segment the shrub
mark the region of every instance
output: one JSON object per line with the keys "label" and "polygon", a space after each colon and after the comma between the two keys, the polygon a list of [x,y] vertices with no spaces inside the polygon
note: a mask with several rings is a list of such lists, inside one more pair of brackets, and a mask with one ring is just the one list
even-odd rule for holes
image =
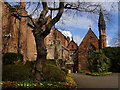
{"label": "shrub", "polygon": [[68,74],[68,70],[66,69],[62,69],[60,70],[64,71],[66,75]]}
{"label": "shrub", "polygon": [[98,50],[94,52],[93,53],[93,54],[88,56],[88,66],[89,64],[88,68],[89,68],[91,72],[107,72],[110,65],[110,60],[106,57],[102,51],[103,50]]}
{"label": "shrub", "polygon": [[56,63],[54,59],[47,59],[46,63],[49,64],[56,65]]}
{"label": "shrub", "polygon": [[56,66],[51,64],[47,64],[45,69],[44,70],[43,74],[44,72],[44,78],[48,81],[66,81],[66,76],[64,72],[65,71],[59,70],[61,69]]}
{"label": "shrub", "polygon": [[66,81],[69,83],[73,83],[76,84],[75,80],[70,76],[68,74],[66,77]]}
{"label": "shrub", "polygon": [[3,65],[2,72],[2,80],[7,81],[18,81],[29,80],[30,78],[31,77],[32,77],[31,69],[32,68],[26,65],[19,65],[11,64],[13,65],[7,64],[9,65]]}
{"label": "shrub", "polygon": [[107,57],[111,60],[111,65],[109,69],[109,71],[113,72],[117,72],[120,73],[120,47],[105,47],[107,48],[103,48],[102,50]]}
{"label": "shrub", "polygon": [[3,62],[3,64],[13,64],[17,61],[20,60],[24,59],[23,58],[22,54],[16,53],[8,53],[4,54],[2,58]]}
{"label": "shrub", "polygon": [[103,73],[95,72],[91,72],[93,73],[90,72],[88,73],[86,73],[86,75],[99,76],[103,76],[112,74],[112,72],[101,72]]}
{"label": "shrub", "polygon": [[81,70],[80,69],[78,73],[85,73],[85,71]]}

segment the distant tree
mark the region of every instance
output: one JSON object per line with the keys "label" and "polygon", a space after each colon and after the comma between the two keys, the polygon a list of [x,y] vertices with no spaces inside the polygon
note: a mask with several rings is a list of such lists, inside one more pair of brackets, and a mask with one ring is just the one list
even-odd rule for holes
{"label": "distant tree", "polygon": [[[34,2],[29,2],[29,5],[27,6],[32,6],[30,5],[35,4],[34,8],[31,13],[32,14],[27,16],[22,16],[21,14],[17,14],[19,15],[22,17],[26,17],[30,19],[31,19],[32,23],[32,25],[30,25],[33,29],[33,34],[35,39],[37,52],[37,56],[34,69],[35,71],[34,79],[40,81],[40,80],[44,80],[43,76],[43,72],[44,68],[46,65],[46,57],[47,53],[46,48],[44,42],[44,38],[49,34],[51,29],[60,19],[64,11],[71,10],[73,10],[79,12],[86,12],[90,13],[99,14],[100,7],[102,10],[105,16],[106,15],[107,15],[105,8],[101,8],[101,7],[101,4],[97,3],[90,2],[92,3],[86,2],[66,2],[63,0],[59,0],[59,1],[55,7],[51,7],[53,6],[48,2],[45,0],[40,0],[40,1],[36,3]],[[30,16],[34,14],[35,13],[36,15],[36,11],[38,15],[39,14],[37,19],[35,20],[33,20],[32,16]],[[48,12],[51,12],[52,13],[53,11],[57,11],[57,14],[53,17],[51,16],[53,15]],[[50,2],[53,3],[55,2]],[[39,9],[41,8],[42,10]],[[20,12],[15,12],[18,13]],[[22,1],[24,0],[20,0]]]}

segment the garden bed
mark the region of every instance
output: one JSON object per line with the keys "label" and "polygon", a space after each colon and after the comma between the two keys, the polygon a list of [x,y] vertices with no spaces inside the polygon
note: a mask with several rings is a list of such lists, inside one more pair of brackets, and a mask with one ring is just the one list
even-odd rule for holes
{"label": "garden bed", "polygon": [[102,73],[96,72],[91,72],[93,73],[90,72],[88,73],[86,73],[86,75],[97,76],[103,76],[112,74],[112,72],[100,72]]}
{"label": "garden bed", "polygon": [[0,87],[5,88],[76,88],[76,86],[77,88],[76,83],[60,82],[46,82],[48,81],[44,82],[39,82],[25,81],[18,82],[16,81],[2,81],[4,82],[0,82]]}

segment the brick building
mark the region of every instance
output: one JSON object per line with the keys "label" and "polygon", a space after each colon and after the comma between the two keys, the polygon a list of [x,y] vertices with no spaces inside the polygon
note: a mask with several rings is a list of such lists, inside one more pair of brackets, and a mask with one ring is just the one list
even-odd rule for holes
{"label": "brick building", "polygon": [[[73,41],[73,38],[70,42],[70,38],[65,36],[58,30],[54,28],[52,28],[50,33],[44,40],[47,50],[47,59],[57,59],[62,60],[62,63],[60,64],[64,65],[73,72],[75,72],[79,70],[88,70],[87,67],[87,55],[94,51],[95,50],[100,49],[106,47],[106,31],[104,18],[101,10],[100,12],[99,21],[98,25],[99,29],[99,40],[98,38],[90,28],[88,32],[79,46]],[[24,17],[19,17],[19,15],[14,12],[17,11],[24,16],[29,14],[27,12],[25,9],[25,2],[21,2],[19,6],[12,6],[8,3],[6,2],[2,2],[2,53],[4,54],[10,52],[20,53],[22,54],[24,58],[24,63],[27,60],[31,61],[36,59],[36,55],[37,55],[36,51],[36,47],[34,37],[32,32],[32,28],[27,25],[30,23],[30,21],[28,18]]]}
{"label": "brick building", "polygon": [[67,69],[68,67],[71,71],[72,69],[72,72],[76,73],[74,72],[78,71],[78,45],[74,42],[73,37],[68,46],[69,51],[69,55],[70,57],[68,62],[67,63]]}
{"label": "brick building", "polygon": [[106,26],[104,18],[101,9],[100,11],[98,23],[99,34],[99,38],[95,35],[91,28],[90,27],[88,32],[78,47],[78,70],[81,70],[88,71],[87,64],[87,55],[90,55],[93,51],[104,48],[105,46],[106,48]]}

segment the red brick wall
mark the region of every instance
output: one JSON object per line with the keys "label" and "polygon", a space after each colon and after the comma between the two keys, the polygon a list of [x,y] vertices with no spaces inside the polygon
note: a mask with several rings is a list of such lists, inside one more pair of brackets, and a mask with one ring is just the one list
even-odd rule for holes
{"label": "red brick wall", "polygon": [[78,46],[77,45],[74,41],[71,41],[68,46],[68,49],[71,50],[77,50]]}
{"label": "red brick wall", "polygon": [[45,41],[45,45],[52,44],[54,44],[54,41],[59,41],[60,43],[61,44],[65,46],[66,47],[67,47],[69,42],[68,41],[66,37],[58,30],[57,29],[55,30],[52,29],[49,35],[45,38],[44,43]]}
{"label": "red brick wall", "polygon": [[87,65],[87,58],[88,52],[91,47],[91,44],[96,50],[99,49],[98,39],[91,29],[90,29],[86,35],[81,43],[78,48],[78,66],[79,70],[88,70]]}
{"label": "red brick wall", "polygon": [[[2,11],[3,9],[2,14],[2,40],[3,44],[2,42],[3,48],[3,53],[10,52],[17,52],[17,40],[18,42],[17,37],[18,37],[17,34],[17,30],[19,22],[19,20],[12,16],[11,17],[11,12],[9,12],[8,5],[9,4],[6,4],[2,3]],[[7,36],[9,37],[5,36],[9,34],[11,34],[11,37]]]}

